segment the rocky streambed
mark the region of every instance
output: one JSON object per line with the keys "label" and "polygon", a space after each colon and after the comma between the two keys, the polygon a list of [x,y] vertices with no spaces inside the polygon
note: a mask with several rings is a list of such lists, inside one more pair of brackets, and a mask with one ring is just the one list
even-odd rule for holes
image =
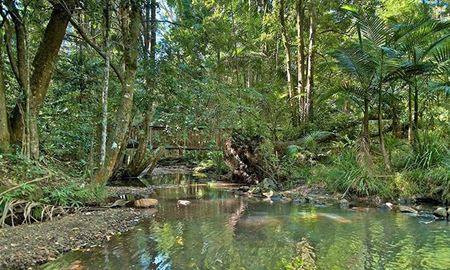
{"label": "rocky streambed", "polygon": [[420,199],[410,200],[400,199],[396,202],[383,201],[378,197],[374,196],[370,197],[350,197],[347,199],[343,198],[341,194],[328,194],[324,186],[319,185],[311,186],[303,186],[287,191],[279,192],[265,191],[257,186],[250,186],[244,185],[230,190],[235,194],[239,196],[243,196],[273,203],[279,202],[284,203],[306,204],[318,206],[337,205],[341,208],[356,211],[366,211],[370,209],[378,209],[382,211],[393,211],[403,213],[432,221],[435,220],[445,220],[449,221],[450,217],[450,208],[447,206],[441,206],[429,203],[422,203]]}

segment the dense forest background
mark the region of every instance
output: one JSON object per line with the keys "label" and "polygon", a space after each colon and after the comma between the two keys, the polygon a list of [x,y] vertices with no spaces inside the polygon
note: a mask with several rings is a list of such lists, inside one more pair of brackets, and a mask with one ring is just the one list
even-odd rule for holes
{"label": "dense forest background", "polygon": [[[255,146],[260,179],[265,188],[286,189],[305,184],[322,183],[330,190],[353,194],[392,197],[418,195],[443,200],[450,200],[449,120],[450,54],[449,1],[391,0],[210,0],[206,1],[190,0],[104,0],[100,1],[54,0],[0,0],[0,185],[3,196],[39,199],[58,204],[72,204],[94,199],[102,194],[101,186],[114,177],[139,175],[161,153],[148,145],[159,140],[152,137],[150,126],[164,127],[164,135],[183,140],[192,131],[199,130]],[[223,152],[218,142],[211,138],[208,151],[182,153],[194,163],[208,164],[219,171],[225,169]],[[130,152],[126,146],[135,143],[136,149]],[[92,182],[100,185],[85,185]]]}

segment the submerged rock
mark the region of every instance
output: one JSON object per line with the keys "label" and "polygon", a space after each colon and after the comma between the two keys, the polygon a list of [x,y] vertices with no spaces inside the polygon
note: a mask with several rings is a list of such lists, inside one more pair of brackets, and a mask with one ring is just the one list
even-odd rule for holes
{"label": "submerged rock", "polygon": [[399,205],[399,211],[403,213],[418,214],[418,211],[412,208],[412,207],[401,205]]}
{"label": "submerged rock", "polygon": [[75,260],[77,261],[72,262],[70,266],[66,269],[71,270],[83,270],[84,268],[81,261],[79,260]]}
{"label": "submerged rock", "polygon": [[135,201],[134,203],[134,207],[139,208],[147,208],[154,207],[158,205],[158,201],[157,199],[153,199],[148,198],[144,199],[140,199]]}
{"label": "submerged rock", "polygon": [[355,207],[357,206],[351,208],[352,211],[363,212],[367,212],[371,210],[371,208],[367,207]]}
{"label": "submerged rock", "polygon": [[434,214],[432,212],[426,211],[420,211],[417,217],[421,219],[428,220],[434,220],[435,218]]}
{"label": "submerged rock", "polygon": [[345,199],[341,199],[339,202],[340,208],[346,209],[349,208],[349,201]]}
{"label": "submerged rock", "polygon": [[[316,268],[316,257],[315,250],[306,238],[302,238],[300,242],[296,244],[296,251],[301,259],[302,263],[300,270],[301,269],[315,270]],[[298,268],[293,268],[296,269]]]}
{"label": "submerged rock", "polygon": [[439,208],[435,209],[433,213],[434,215],[435,216],[439,218],[448,219],[449,215],[448,210],[449,212],[449,210],[443,207],[437,207]]}

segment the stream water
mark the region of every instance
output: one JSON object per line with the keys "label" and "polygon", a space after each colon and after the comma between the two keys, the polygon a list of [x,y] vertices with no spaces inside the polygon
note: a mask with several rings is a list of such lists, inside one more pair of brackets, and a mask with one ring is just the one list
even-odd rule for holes
{"label": "stream water", "polygon": [[[315,249],[317,257],[316,262],[318,269],[450,269],[450,225],[444,221],[430,223],[401,213],[381,212],[376,209],[362,212],[340,209],[336,207],[322,207],[299,205],[292,203],[272,203],[248,200],[237,197],[225,189],[214,185],[189,183],[189,179],[180,175],[154,179],[159,184],[184,184],[184,186],[156,189],[156,198],[160,200],[159,212],[154,220],[141,223],[134,229],[124,234],[114,237],[103,247],[80,251],[73,251],[50,263],[43,266],[42,269],[63,269],[75,261],[80,261],[84,269],[109,269],[113,270],[134,269],[235,269],[291,269],[284,267],[297,256],[295,245],[303,238],[307,238]],[[192,202],[189,206],[176,205],[179,199],[188,200]]]}

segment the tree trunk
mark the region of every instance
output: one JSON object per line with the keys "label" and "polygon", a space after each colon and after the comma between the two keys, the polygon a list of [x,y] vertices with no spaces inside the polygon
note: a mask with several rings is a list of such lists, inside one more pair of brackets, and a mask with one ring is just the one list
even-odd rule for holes
{"label": "tree trunk", "polygon": [[0,30],[0,153],[8,153],[10,150],[10,138],[7,115],[6,98],[6,91],[5,84],[4,69],[3,60],[2,56],[3,56],[2,49],[3,47],[2,34]]}
{"label": "tree trunk", "polygon": [[156,60],[156,32],[157,28],[156,13],[156,0],[146,0],[146,13],[145,15],[146,19],[144,23],[144,50],[143,54],[144,60],[144,66],[146,71],[145,80],[145,87],[147,91],[147,105],[144,112],[143,131],[139,133],[138,142],[138,146],[129,164],[126,169],[126,175],[133,177],[138,176],[148,165],[152,160],[152,158],[147,158],[146,155],[151,134],[151,123],[153,116],[155,107],[152,101],[152,97],[155,79],[149,74],[154,74],[154,72],[149,72],[155,70]]}
{"label": "tree trunk", "polygon": [[[65,1],[64,6],[58,2],[54,4],[52,13],[37,51],[32,64],[33,72],[30,77],[26,78],[26,69],[29,69],[26,62],[27,52],[25,36],[22,34],[22,30],[25,35],[25,27],[22,20],[14,21],[16,30],[16,35],[20,39],[17,43],[19,84],[25,92],[28,84],[29,84],[31,95],[27,106],[30,112],[29,119],[29,132],[32,155],[37,156],[39,151],[38,136],[38,127],[37,125],[38,113],[44,101],[52,75],[57,56],[63,40],[70,17],[70,13],[75,7],[74,1]],[[23,139],[25,119],[19,103],[14,109],[11,120],[11,137],[14,142],[21,143]]]}
{"label": "tree trunk", "polygon": [[417,141],[419,140],[419,136],[417,136],[417,134],[419,126],[419,96],[417,83],[417,79],[418,78],[414,77],[414,113],[413,126],[414,140]]}
{"label": "tree trunk", "polygon": [[305,55],[304,32],[304,0],[297,0],[296,5],[296,18],[297,40],[297,84],[298,106],[298,114],[299,122],[305,122],[305,109],[306,97],[305,88],[306,84],[305,65]]}
{"label": "tree trunk", "polygon": [[116,111],[115,121],[116,125],[111,130],[109,136],[108,144],[104,166],[100,167],[95,176],[96,183],[102,185],[106,183],[113,173],[118,157],[122,147],[127,147],[127,143],[124,140],[127,134],[129,124],[131,117],[133,106],[133,98],[135,79],[137,68],[137,64],[140,23],[140,8],[136,2],[132,1],[129,5],[126,3],[122,3],[120,13],[122,24],[122,35],[124,51],[123,55],[125,70],[123,81],[121,84],[122,97],[119,105],[120,109]]}
{"label": "tree trunk", "polygon": [[110,68],[110,49],[109,40],[110,18],[110,4],[109,0],[105,0],[105,9],[104,13],[105,21],[105,51],[106,55],[105,64],[105,72],[104,77],[105,81],[102,93],[102,129],[101,133],[100,156],[100,166],[103,166],[105,162],[106,156],[107,133],[108,119],[108,92],[109,88]]}
{"label": "tree trunk", "polygon": [[[399,108],[397,104],[396,100],[394,100],[390,102],[390,106],[392,111],[392,128],[393,136],[397,138],[401,138],[402,132],[399,114]],[[395,86],[392,86],[392,95],[396,96]]]}
{"label": "tree trunk", "polygon": [[362,128],[362,132],[361,134],[364,141],[368,144],[369,144],[369,101],[367,96],[365,96],[364,99],[364,104],[363,119]]}
{"label": "tree trunk", "polygon": [[382,84],[383,74],[384,54],[385,53],[381,52],[380,71],[379,77],[378,98],[378,126],[379,136],[380,148],[383,158],[384,163],[386,170],[390,171],[391,170],[390,166],[390,162],[385,147],[383,131],[382,114]]}
{"label": "tree trunk", "polygon": [[304,122],[311,121],[313,113],[313,98],[314,76],[314,63],[315,45],[316,23],[316,10],[313,1],[310,6],[310,24],[309,39],[309,43],[307,67],[307,80],[305,92],[306,98],[305,102],[304,115]]}
{"label": "tree trunk", "polygon": [[284,8],[285,10],[284,0],[280,0],[279,14],[279,18],[281,26],[282,40],[285,52],[286,58],[286,69],[288,88],[288,101],[290,106],[292,117],[292,122],[293,126],[297,126],[297,119],[295,111],[294,97],[293,94],[294,86],[294,82],[292,78],[292,59],[290,47],[289,42],[288,31],[286,26]]}
{"label": "tree trunk", "polygon": [[412,109],[412,89],[411,85],[409,85],[408,90],[408,140],[411,145],[413,143],[414,133],[414,129]]}

